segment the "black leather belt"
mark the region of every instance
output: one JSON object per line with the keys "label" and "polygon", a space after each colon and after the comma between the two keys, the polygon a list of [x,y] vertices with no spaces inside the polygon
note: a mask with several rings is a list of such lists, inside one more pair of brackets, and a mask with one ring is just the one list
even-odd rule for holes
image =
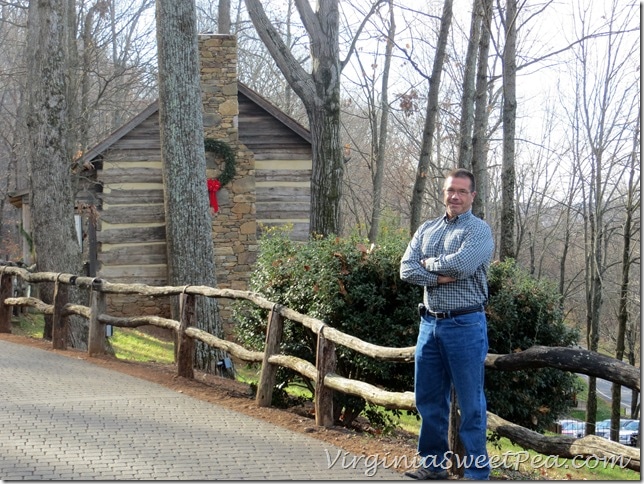
{"label": "black leather belt", "polygon": [[485,311],[483,305],[479,305],[458,309],[442,312],[435,312],[428,309],[423,305],[419,303],[419,311],[421,316],[429,316],[433,317],[437,319],[447,319],[455,316]]}

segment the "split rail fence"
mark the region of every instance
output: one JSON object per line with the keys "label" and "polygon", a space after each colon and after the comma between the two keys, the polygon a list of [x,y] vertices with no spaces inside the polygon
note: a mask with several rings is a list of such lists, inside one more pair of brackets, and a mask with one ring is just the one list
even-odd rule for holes
{"label": "split rail fence", "polygon": [[[390,392],[365,382],[343,377],[335,373],[335,347],[339,344],[378,360],[410,363],[414,361],[414,347],[397,348],[375,345],[344,333],[316,319],[270,301],[253,292],[193,285],[183,286],[149,286],[142,284],[116,284],[97,278],[47,272],[31,272],[12,263],[0,265],[0,332],[11,333],[12,307],[30,307],[43,314],[52,316],[52,345],[54,349],[66,349],[67,324],[69,316],[78,315],[89,320],[88,356],[106,354],[105,325],[128,328],[151,325],[172,330],[176,336],[177,347],[175,352],[178,376],[193,378],[194,341],[198,340],[210,346],[224,351],[242,361],[262,364],[255,401],[258,406],[270,406],[277,370],[281,366],[291,369],[315,383],[314,401],[316,425],[328,427],[334,425],[332,397],[334,390],[363,398],[370,403],[392,409],[415,410],[414,392]],[[503,355],[487,354],[486,368],[508,371],[530,368],[551,367],[606,379],[640,391],[640,369],[615,359],[580,349],[536,346],[518,353]],[[640,471],[640,451],[590,434],[579,439],[561,435],[548,437],[512,423],[488,411],[488,428],[524,447],[548,455],[556,455],[566,458],[601,458],[611,461],[619,461],[624,467]],[[255,305],[269,311],[264,352],[251,351],[236,343],[219,338],[194,326],[197,296],[251,301]],[[106,298],[108,294],[134,294],[152,297],[179,297],[180,321],[154,316],[117,317],[106,314]],[[317,335],[316,365],[305,360],[279,352],[285,318],[301,324]],[[53,304],[48,304],[37,298],[13,294],[18,279],[27,284],[54,283]],[[75,286],[89,290],[90,307],[68,303],[69,286]]]}

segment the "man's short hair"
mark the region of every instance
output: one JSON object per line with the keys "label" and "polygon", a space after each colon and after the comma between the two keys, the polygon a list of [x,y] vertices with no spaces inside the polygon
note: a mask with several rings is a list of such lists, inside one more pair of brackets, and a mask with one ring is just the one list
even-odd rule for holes
{"label": "man's short hair", "polygon": [[469,178],[471,186],[471,191],[474,192],[476,191],[476,185],[474,176],[472,172],[464,168],[457,168],[452,170],[448,173],[446,177],[459,178]]}

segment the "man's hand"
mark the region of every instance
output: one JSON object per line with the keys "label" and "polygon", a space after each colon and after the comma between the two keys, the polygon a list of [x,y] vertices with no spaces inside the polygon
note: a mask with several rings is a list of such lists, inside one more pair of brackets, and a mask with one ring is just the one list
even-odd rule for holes
{"label": "man's hand", "polygon": [[[440,284],[445,284],[453,282],[456,282],[456,279],[452,277],[443,275],[438,275],[437,283]],[[427,262],[432,258],[428,258],[426,259],[422,259],[420,263],[427,271]]]}
{"label": "man's hand", "polygon": [[452,277],[443,275],[438,275],[437,282],[439,284],[445,284],[453,282],[456,282],[456,279]]}

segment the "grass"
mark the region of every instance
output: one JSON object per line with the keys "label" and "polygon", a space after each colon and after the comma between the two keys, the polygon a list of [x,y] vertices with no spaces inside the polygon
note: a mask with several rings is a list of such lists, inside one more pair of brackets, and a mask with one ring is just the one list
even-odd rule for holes
{"label": "grass", "polygon": [[[588,384],[581,376],[579,379],[583,386],[583,392],[577,396],[582,408],[580,408],[571,410],[569,417],[580,420],[585,420],[585,410],[588,392]],[[597,412],[596,421],[598,422],[602,420],[611,418],[611,405],[604,400],[598,397],[597,402]],[[627,418],[627,415],[623,415],[622,418]]]}
{"label": "grass", "polygon": [[[171,365],[174,361],[174,345],[172,341],[165,341],[146,334],[136,329],[114,327],[113,335],[109,339],[116,357],[120,359],[141,362],[157,362]],[[42,338],[44,325],[43,315],[28,313],[13,320],[12,333],[38,339]]]}
{"label": "grass", "polygon": [[[491,476],[501,479],[508,479],[508,472],[513,473],[510,478],[517,480],[517,471],[523,480],[565,479],[582,480],[640,480],[640,473],[629,470],[591,460],[586,466],[583,462],[543,455],[533,451],[524,449],[511,443],[508,439],[502,438],[488,446],[490,457],[495,465]],[[114,333],[110,340],[117,358],[145,362],[174,363],[174,343],[153,337],[135,329],[121,328],[114,328]],[[34,338],[42,338],[44,322],[42,315],[28,313],[13,321],[12,331],[16,334]],[[410,415],[403,411],[398,418],[385,409],[402,429],[417,435],[420,423],[415,415]],[[257,383],[259,376],[259,365],[239,365],[237,369],[237,380],[247,383]],[[311,398],[311,393],[302,385],[288,385],[287,390],[291,395]],[[610,406],[599,398],[597,421],[610,417]],[[585,416],[583,410],[573,409],[568,417],[584,420]],[[578,397],[581,403],[587,400],[587,386],[584,382],[584,390]],[[499,467],[503,462],[507,465],[506,469]]]}
{"label": "grass", "polygon": [[12,321],[12,333],[32,338],[36,338],[38,339],[42,338],[44,325],[44,317],[40,314],[25,313],[18,318],[14,318]]}
{"label": "grass", "polygon": [[235,369],[236,373],[236,379],[244,383],[251,384],[256,384],[259,380],[260,372],[260,368],[259,364],[246,364],[242,365],[237,365]]}
{"label": "grass", "polygon": [[166,341],[149,335],[135,329],[123,328],[114,328],[113,336],[109,338],[117,358],[127,360],[142,362],[157,362],[165,364],[170,364],[174,363],[174,345],[173,341]]}
{"label": "grass", "polygon": [[546,480],[640,480],[640,473],[619,467],[619,462],[612,463],[608,462],[604,463],[593,459],[586,460],[574,459],[565,459],[554,456],[547,456],[531,450],[526,450],[512,443],[506,438],[502,438],[492,446],[488,446],[490,457],[494,464],[492,473],[492,477],[501,477],[507,472],[500,466],[504,464],[509,466],[509,470],[521,472],[525,479]]}

